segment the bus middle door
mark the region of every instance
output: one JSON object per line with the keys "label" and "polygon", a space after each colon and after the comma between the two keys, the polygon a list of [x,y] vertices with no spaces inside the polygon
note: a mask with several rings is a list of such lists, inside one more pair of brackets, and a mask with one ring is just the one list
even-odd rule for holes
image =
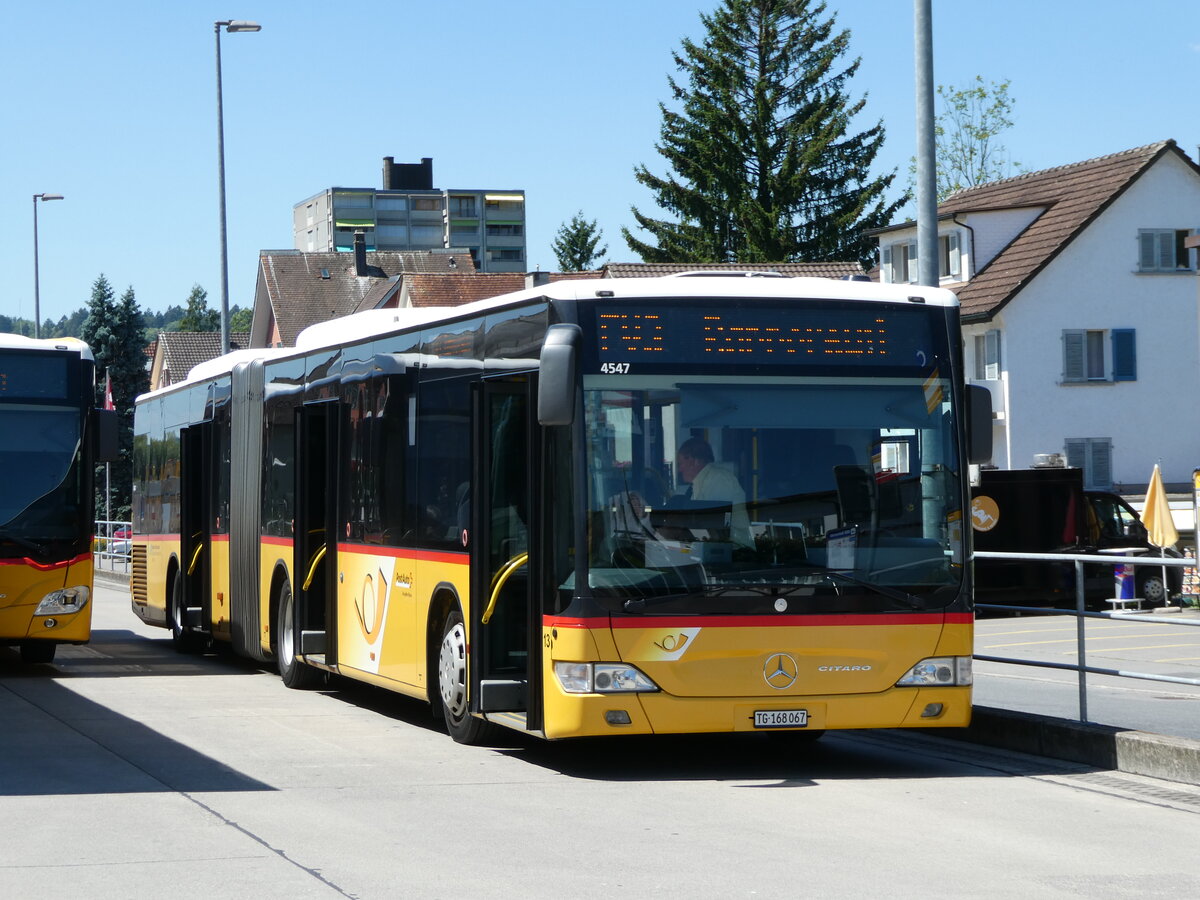
{"label": "bus middle door", "polygon": [[211,537],[210,533],[213,432],[211,420],[184,427],[181,432],[180,461],[180,529],[180,594],[172,597],[169,615],[175,640],[181,645],[192,643],[199,634],[210,631],[212,601],[211,596]]}
{"label": "bus middle door", "polygon": [[530,414],[532,392],[529,378],[484,380],[475,395],[473,498],[471,549],[472,595],[471,611],[472,623],[471,657],[473,709],[499,717],[512,713],[513,723],[527,730],[541,730],[540,618],[534,614],[538,532],[532,486],[538,483],[535,425]]}
{"label": "bus middle door", "polygon": [[296,626],[293,630],[295,653],[311,664],[329,668],[336,664],[336,617],[338,514],[339,405],[336,400],[303,404],[297,411],[294,558],[293,562]]}

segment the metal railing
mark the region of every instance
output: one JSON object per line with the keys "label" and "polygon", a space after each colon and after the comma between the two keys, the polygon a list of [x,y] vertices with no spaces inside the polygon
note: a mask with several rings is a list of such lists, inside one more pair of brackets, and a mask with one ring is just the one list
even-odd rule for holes
{"label": "metal railing", "polygon": [[93,552],[95,568],[128,574],[131,556],[131,522],[114,520],[96,520],[94,529]]}
{"label": "metal railing", "polygon": [[[1017,659],[975,654],[974,660],[1078,672],[1079,721],[1088,722],[1087,675],[1093,674],[1194,686],[1200,686],[1200,678],[1187,678],[1135,671],[1087,666],[1085,622],[1089,618],[1195,627],[1200,626],[1200,619],[1165,619],[1160,615],[1142,615],[1127,611],[1091,612],[1086,607],[1085,565],[1121,565],[1188,568],[1197,566],[1197,559],[1085,554],[1032,554],[991,551],[975,551],[975,559],[1046,562],[1070,562],[1074,564],[1076,608],[1069,609],[977,603],[978,610],[1013,611],[1029,614],[1073,615],[1077,622],[1077,660],[1075,664]],[[1164,600],[1169,599],[1170,593],[1166,578],[1164,578]]]}

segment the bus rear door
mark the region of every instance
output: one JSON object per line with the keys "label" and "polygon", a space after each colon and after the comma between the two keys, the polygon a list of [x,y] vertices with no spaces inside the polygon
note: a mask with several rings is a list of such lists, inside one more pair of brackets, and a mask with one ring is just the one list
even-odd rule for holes
{"label": "bus rear door", "polygon": [[294,651],[312,665],[333,666],[336,662],[336,617],[333,613],[336,593],[337,551],[338,534],[337,523],[339,404],[335,401],[323,401],[303,405],[297,412],[297,473],[293,572],[297,583],[293,586],[297,627],[293,628]]}

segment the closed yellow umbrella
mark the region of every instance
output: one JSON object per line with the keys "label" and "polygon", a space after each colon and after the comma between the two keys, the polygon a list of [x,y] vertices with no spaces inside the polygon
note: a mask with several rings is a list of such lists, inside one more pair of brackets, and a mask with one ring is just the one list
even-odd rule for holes
{"label": "closed yellow umbrella", "polygon": [[[1165,556],[1165,547],[1174,545],[1178,540],[1178,536],[1167,500],[1159,466],[1156,463],[1149,483],[1142,518],[1149,542],[1160,548],[1160,556]],[[1162,567],[1163,603],[1169,602],[1171,592],[1167,575],[1167,566]]]}
{"label": "closed yellow umbrella", "polygon": [[1163,548],[1174,545],[1179,539],[1167,500],[1159,467],[1156,463],[1147,491],[1145,505],[1142,515],[1142,520],[1147,530],[1149,541],[1156,546]]}

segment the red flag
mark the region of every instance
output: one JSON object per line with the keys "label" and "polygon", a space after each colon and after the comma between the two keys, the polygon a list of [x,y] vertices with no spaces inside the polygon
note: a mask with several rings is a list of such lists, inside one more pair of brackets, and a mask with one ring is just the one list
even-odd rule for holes
{"label": "red flag", "polygon": [[115,410],[115,406],[113,402],[113,398],[111,384],[110,374],[106,371],[105,391],[103,408],[106,410]]}

